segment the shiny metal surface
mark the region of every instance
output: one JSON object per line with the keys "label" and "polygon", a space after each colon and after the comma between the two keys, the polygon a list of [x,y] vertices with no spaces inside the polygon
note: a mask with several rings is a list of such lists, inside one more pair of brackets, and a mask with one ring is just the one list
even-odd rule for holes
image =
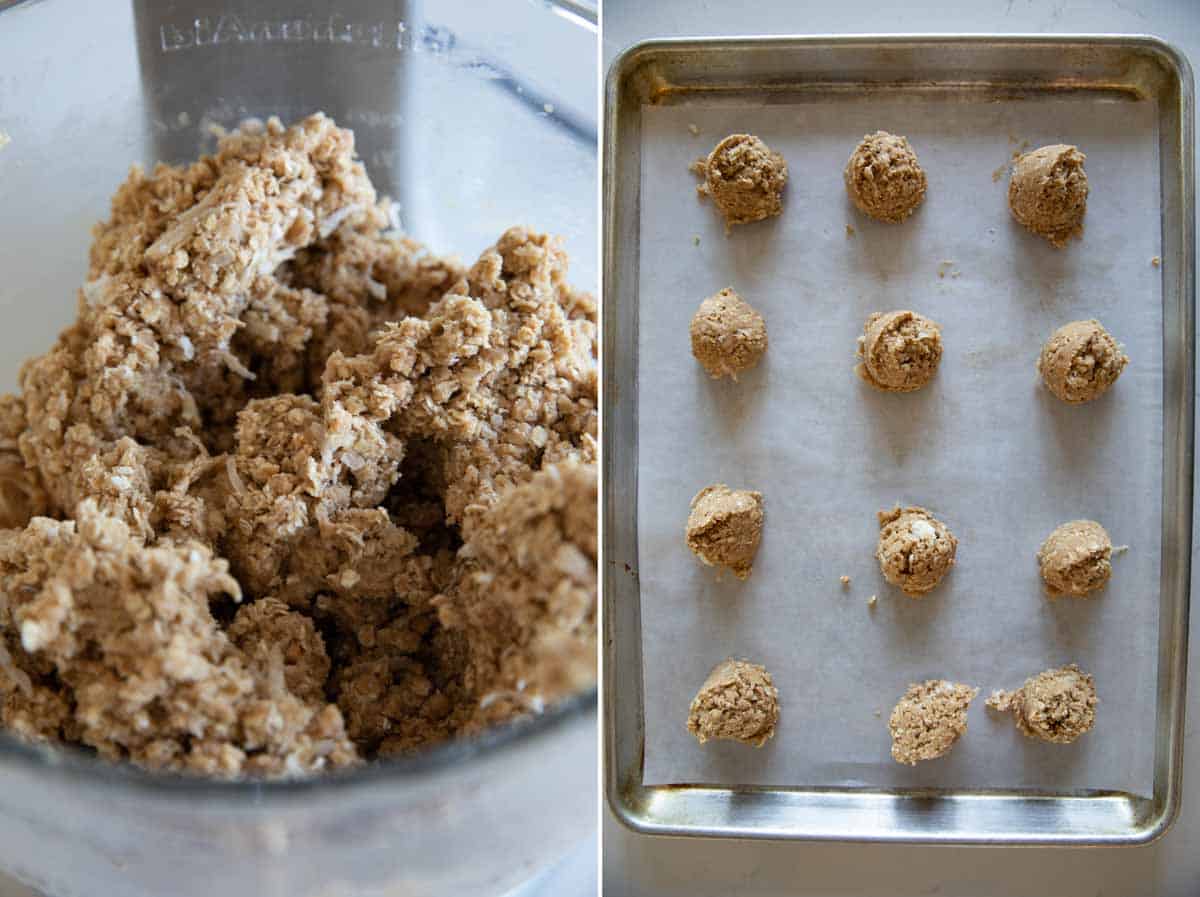
{"label": "shiny metal surface", "polygon": [[[628,827],[647,834],[748,838],[1027,845],[1125,845],[1149,842],[1166,831],[1179,808],[1191,564],[1194,436],[1194,88],[1190,66],[1178,51],[1154,37],[1107,35],[893,36],[684,39],[641,43],[617,58],[607,78],[604,153],[604,558],[604,716],[606,796],[616,816]],[[740,93],[821,95],[833,102],[841,93],[882,90],[1010,100],[1049,90],[1131,95],[1156,103],[1159,116],[1164,339],[1163,561],[1161,571],[1154,789],[1150,798],[1119,792],[922,791],[808,787],[731,789],[682,785],[647,787],[642,784],[644,740],[637,540],[638,238],[640,211],[640,111],[644,105],[676,102],[699,95],[736,103]]]}

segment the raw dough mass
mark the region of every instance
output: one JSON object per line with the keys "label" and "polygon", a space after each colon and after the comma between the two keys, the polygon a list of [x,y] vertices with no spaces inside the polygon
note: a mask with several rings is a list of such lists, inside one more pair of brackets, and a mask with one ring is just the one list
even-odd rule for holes
{"label": "raw dough mass", "polygon": [[1002,712],[1012,712],[1018,729],[1026,736],[1053,743],[1069,744],[1093,727],[1098,700],[1093,678],[1079,669],[1077,665],[1071,664],[1061,668],[1048,670],[1028,679],[1021,688],[1011,692],[997,691],[986,702],[989,708]]}
{"label": "raw dough mass", "polygon": [[1056,528],[1045,540],[1038,551],[1037,558],[1042,578],[1051,597],[1066,595],[1080,597],[1104,587],[1111,575],[1111,559],[1113,548],[1109,535],[1099,523],[1087,520],[1078,520],[1065,523]]}
{"label": "raw dough mass", "polygon": [[898,508],[878,514],[880,532],[876,555],[885,579],[911,597],[917,597],[931,591],[954,566],[958,542],[945,525],[926,510],[920,507]]}
{"label": "raw dough mass", "polygon": [[692,500],[686,530],[686,542],[691,551],[706,565],[730,568],[739,579],[745,580],[751,573],[753,561],[759,547],[764,519],[762,493],[729,489],[724,483],[703,488]]}
{"label": "raw dough mass", "polygon": [[844,170],[845,185],[850,198],[858,209],[872,218],[889,223],[898,223],[911,215],[924,199],[927,183],[926,176],[907,138],[878,130],[873,134],[864,136],[851,155]]}
{"label": "raw dough mass", "polygon": [[739,660],[729,659],[719,664],[711,671],[690,705],[687,727],[702,745],[711,739],[733,740],[759,748],[772,737],[779,716],[778,693],[767,670],[762,666]]}
{"label": "raw dough mass", "polygon": [[863,335],[858,338],[857,357],[861,360],[854,370],[864,381],[881,390],[892,392],[909,392],[919,389],[928,383],[937,371],[943,351],[940,327],[934,322],[912,311],[899,310],[885,313],[874,313],[865,322]]}
{"label": "raw dough mass", "polygon": [[1037,369],[1048,389],[1062,401],[1073,404],[1080,404],[1099,398],[1115,383],[1129,361],[1120,346],[1098,321],[1092,320],[1071,322],[1057,329],[1044,344],[1037,363]]}
{"label": "raw dough mass", "polygon": [[934,759],[945,755],[967,730],[967,711],[970,703],[978,693],[978,688],[942,680],[929,680],[922,683],[912,684],[894,708],[888,721],[892,740],[891,754],[897,762],[913,766],[919,761]]}
{"label": "raw dough mass", "polygon": [[19,394],[0,398],[0,707],[3,724],[29,739],[67,742],[146,767],[218,775],[295,775],[411,750],[529,712],[594,681],[596,574],[596,309],[592,298],[567,286],[567,261],[558,239],[511,228],[468,269],[388,230],[390,218],[355,154],[352,134],[318,113],[286,129],[275,119],[227,135],[214,154],[189,165],[132,171],[111,202],[111,218],[97,227],[75,321],[48,352],[25,362]]}
{"label": "raw dough mass", "polygon": [[1024,154],[1015,161],[1008,191],[1008,202],[1014,218],[1030,231],[1043,237],[1056,247],[1064,247],[1068,239],[1081,233],[1089,190],[1087,175],[1084,170],[1085,155],[1072,145],[1049,145]]}
{"label": "raw dough mass", "polygon": [[697,189],[700,194],[711,198],[724,218],[727,232],[732,225],[750,223],[781,214],[782,208],[781,196],[788,177],[787,165],[781,154],[772,150],[758,137],[746,134],[734,134],[722,139],[706,159],[697,160],[690,168],[705,180]]}
{"label": "raw dough mass", "polygon": [[693,355],[713,378],[729,376],[736,381],[738,374],[757,366],[767,348],[767,333],[764,318],[729,287],[704,300],[690,323],[690,336]]}

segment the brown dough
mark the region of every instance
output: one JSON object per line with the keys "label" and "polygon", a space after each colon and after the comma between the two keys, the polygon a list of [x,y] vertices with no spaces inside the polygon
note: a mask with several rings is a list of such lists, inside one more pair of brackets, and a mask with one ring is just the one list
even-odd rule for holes
{"label": "brown dough", "polygon": [[934,759],[945,755],[967,730],[967,708],[978,692],[977,688],[944,680],[928,680],[923,683],[912,684],[894,708],[888,721],[892,740],[891,754],[897,762],[913,766],[919,761]]}
{"label": "brown dough", "polygon": [[1116,382],[1129,360],[1115,340],[1096,319],[1071,322],[1057,329],[1044,344],[1037,363],[1037,369],[1048,389],[1062,401],[1073,404],[1080,404],[1099,398]]}
{"label": "brown dough", "polygon": [[874,313],[865,322],[863,335],[858,338],[857,357],[862,361],[855,367],[856,372],[864,381],[881,390],[891,392],[909,392],[919,389],[928,383],[937,371],[943,351],[940,328],[938,324],[912,311],[900,310],[884,313]]}
{"label": "brown dough", "polygon": [[889,223],[898,223],[911,215],[924,199],[927,183],[926,176],[907,138],[882,131],[864,137],[850,157],[844,170],[845,185],[851,200],[860,211],[877,220]]}
{"label": "brown dough", "polygon": [[1062,248],[1070,237],[1080,235],[1089,191],[1087,175],[1084,170],[1085,155],[1074,146],[1060,144],[1045,146],[1024,154],[1016,160],[1009,185],[1008,202],[1014,218],[1030,231],[1043,237],[1056,247]]}
{"label": "brown dough", "polygon": [[690,334],[693,355],[714,379],[727,375],[736,381],[738,374],[757,366],[767,348],[767,333],[764,318],[729,287],[705,299],[691,321]]}
{"label": "brown dough", "polygon": [[729,659],[717,665],[709,674],[690,705],[687,727],[702,745],[711,739],[733,740],[759,748],[773,736],[779,714],[778,693],[765,667],[740,660]]}
{"label": "brown dough", "polygon": [[781,196],[788,177],[787,165],[782,155],[772,150],[756,136],[745,134],[734,134],[722,139],[708,157],[693,164],[692,169],[704,178],[704,183],[696,188],[700,194],[710,196],[723,216],[727,231],[732,225],[750,223],[781,214],[782,208]]}
{"label": "brown dough", "polygon": [[1042,578],[1051,597],[1063,595],[1084,596],[1105,586],[1111,575],[1112,544],[1109,535],[1099,523],[1087,520],[1077,520],[1062,524],[1049,535],[1040,547],[1037,557]]}
{"label": "brown dough", "polygon": [[687,546],[706,565],[730,568],[739,579],[745,580],[751,573],[753,561],[759,547],[764,519],[762,493],[729,489],[724,483],[703,488],[692,500],[686,531]]}
{"label": "brown dough", "polygon": [[391,220],[355,154],[353,135],[318,113],[287,127],[274,118],[224,136],[215,153],[188,165],[134,169],[113,198],[110,219],[97,226],[76,320],[47,352],[24,363],[20,395],[0,397],[0,723],[23,737],[86,746],[106,758],[172,771],[226,776],[303,774],[417,749],[540,709],[593,683],[595,662],[597,390],[596,303],[570,286],[561,240],[511,227],[467,269],[390,232]]}
{"label": "brown dough", "polygon": [[934,589],[955,563],[957,540],[944,524],[922,507],[910,507],[902,510],[898,507],[890,511],[878,513],[880,532],[876,555],[885,579],[911,597],[918,597]]}
{"label": "brown dough", "polygon": [[1027,680],[1021,688],[1011,692],[997,691],[986,702],[989,708],[1002,712],[1012,712],[1018,729],[1026,736],[1053,743],[1069,744],[1091,729],[1094,724],[1096,706],[1098,702],[1093,678],[1079,669],[1074,663],[1060,668],[1044,671]]}

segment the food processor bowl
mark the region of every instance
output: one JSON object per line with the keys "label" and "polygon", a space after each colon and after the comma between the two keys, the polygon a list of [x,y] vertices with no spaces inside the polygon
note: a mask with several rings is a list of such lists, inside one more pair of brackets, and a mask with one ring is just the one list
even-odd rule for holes
{"label": "food processor bowl", "polygon": [[[597,272],[596,41],[594,8],[585,2],[274,2],[227,7],[217,2],[31,0],[0,6],[0,365],[0,389],[13,389],[22,360],[49,347],[74,316],[78,288],[85,278],[91,225],[107,216],[109,199],[132,163],[183,162],[215,147],[214,131],[275,114],[287,123],[319,109],[355,131],[359,152],[380,193],[394,198],[401,228],[437,253],[455,253],[468,263],[514,223],[563,236],[572,261],[571,282],[594,292]],[[595,831],[597,802],[595,691],[565,701],[543,714],[412,756],[305,780],[229,783],[148,774],[69,750],[33,747],[0,733],[0,869],[52,897],[162,895],[495,895],[528,881]]]}

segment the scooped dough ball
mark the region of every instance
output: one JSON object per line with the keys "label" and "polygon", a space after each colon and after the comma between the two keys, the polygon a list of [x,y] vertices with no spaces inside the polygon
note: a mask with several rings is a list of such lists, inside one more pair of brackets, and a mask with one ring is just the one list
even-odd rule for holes
{"label": "scooped dough ball", "polygon": [[927,180],[916,155],[906,137],[878,131],[864,137],[854,150],[844,170],[845,185],[851,200],[858,209],[871,217],[884,222],[897,223],[908,217],[922,202],[926,192]]}
{"label": "scooped dough ball", "polygon": [[858,338],[857,357],[862,361],[854,368],[861,378],[878,389],[890,392],[907,392],[919,389],[928,383],[937,371],[943,351],[940,328],[938,324],[912,311],[899,310],[885,313],[874,313],[865,322],[863,335]]}
{"label": "scooped dough ball", "polygon": [[1047,388],[1060,399],[1071,404],[1079,404],[1099,398],[1115,383],[1129,361],[1120,346],[1098,321],[1093,319],[1068,323],[1054,332],[1044,344],[1036,366]]}
{"label": "scooped dough ball", "polygon": [[693,498],[686,531],[687,546],[705,565],[729,568],[740,579],[744,580],[750,575],[753,561],[760,543],[764,517],[762,493],[729,489],[725,484],[716,484],[703,489]]}
{"label": "scooped dough ball", "polygon": [[926,510],[920,507],[898,508],[878,514],[881,529],[876,554],[884,578],[910,596],[920,596],[934,589],[955,563],[957,541],[945,525]]}
{"label": "scooped dough ball", "polygon": [[1037,555],[1040,571],[1048,592],[1053,598],[1060,595],[1083,596],[1104,587],[1111,575],[1112,543],[1106,530],[1098,523],[1088,520],[1077,520],[1062,524],[1053,531],[1042,544]]}
{"label": "scooped dough ball", "polygon": [[766,351],[768,343],[764,318],[729,287],[704,300],[691,321],[690,330],[692,353],[711,376],[717,378],[728,375],[736,381],[739,374],[757,365]]}
{"label": "scooped dough ball", "polygon": [[746,661],[729,659],[717,665],[709,674],[690,705],[687,727],[702,745],[710,739],[732,740],[759,747],[772,737],[779,715],[778,694],[770,675],[764,667]]}
{"label": "scooped dough ball", "polygon": [[696,163],[692,169],[704,177],[704,183],[697,189],[701,194],[710,196],[725,219],[726,230],[732,225],[750,223],[781,214],[782,208],[781,196],[788,177],[787,165],[782,155],[772,150],[756,136],[745,134],[734,134],[722,139],[707,158]]}
{"label": "scooped dough ball", "polygon": [[1068,239],[1081,233],[1089,189],[1084,167],[1085,155],[1074,146],[1058,144],[1043,147],[1021,155],[1016,161],[1010,181],[1008,196],[1010,209],[1016,220],[1029,230],[1045,238],[1056,247],[1063,247]]}
{"label": "scooped dough ball", "polygon": [[967,730],[967,708],[978,692],[977,688],[944,680],[929,680],[923,683],[912,684],[893,710],[889,719],[889,728],[892,740],[891,752],[894,759],[901,764],[914,765],[919,761],[934,759],[945,755]]}
{"label": "scooped dough ball", "polygon": [[1077,665],[1071,664],[1060,668],[1045,671],[1027,680],[1021,688],[1013,692],[997,691],[986,702],[988,707],[1001,712],[1013,712],[1017,728],[1025,735],[1052,743],[1069,744],[1093,727],[1098,700],[1093,678],[1079,669]]}

